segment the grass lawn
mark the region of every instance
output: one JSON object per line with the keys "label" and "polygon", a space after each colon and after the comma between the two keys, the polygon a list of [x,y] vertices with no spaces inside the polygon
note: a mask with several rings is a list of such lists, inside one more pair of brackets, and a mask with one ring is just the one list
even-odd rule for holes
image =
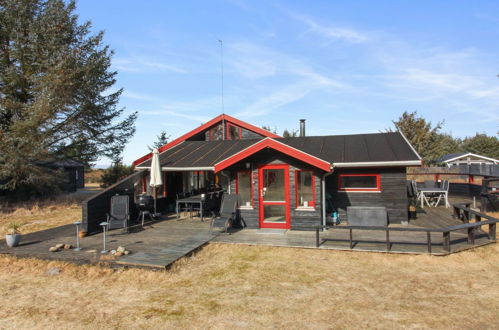
{"label": "grass lawn", "polygon": [[[181,259],[168,271],[110,269],[98,266],[78,266],[62,262],[53,262],[0,256],[0,328],[127,328],[131,327],[154,328],[355,328],[499,328],[499,246],[495,244],[444,257],[421,255],[405,255],[215,244],[210,244],[192,257]],[[52,267],[60,267],[61,274],[50,276],[45,272]]]}

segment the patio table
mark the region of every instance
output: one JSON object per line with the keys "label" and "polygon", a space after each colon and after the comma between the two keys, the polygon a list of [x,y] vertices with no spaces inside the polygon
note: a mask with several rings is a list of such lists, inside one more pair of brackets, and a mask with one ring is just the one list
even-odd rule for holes
{"label": "patio table", "polygon": [[205,200],[204,196],[200,195],[194,195],[192,196],[179,199],[176,200],[176,208],[177,220],[179,217],[179,204],[199,204],[201,221],[204,221],[203,216],[203,204]]}
{"label": "patio table", "polygon": [[[423,209],[424,205],[424,201],[430,207],[432,206],[428,200],[427,195],[435,195],[435,194],[439,195],[438,200],[435,206],[439,203],[442,196],[443,194],[444,196],[446,192],[444,189],[440,188],[418,188],[420,196],[419,197],[421,200],[421,206]],[[446,200],[446,208],[448,202]]]}

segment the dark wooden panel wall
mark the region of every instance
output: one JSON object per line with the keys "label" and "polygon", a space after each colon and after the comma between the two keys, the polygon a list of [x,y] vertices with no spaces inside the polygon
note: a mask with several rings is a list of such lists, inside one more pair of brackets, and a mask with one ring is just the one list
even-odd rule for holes
{"label": "dark wooden panel wall", "polygon": [[[289,181],[291,229],[299,227],[309,227],[321,224],[321,178],[322,172],[318,171],[306,164],[295,159],[271,150],[264,150],[241,162],[241,164],[237,164],[228,169],[231,176],[231,192],[236,193],[236,170],[247,170],[244,163],[249,162],[252,164],[253,190],[253,210],[241,209],[240,214],[248,228],[259,228],[259,214],[258,167],[262,165],[277,164],[289,164]],[[314,173],[314,178],[316,202],[314,210],[296,210],[295,179],[295,170],[312,170]]]}
{"label": "dark wooden panel wall", "polygon": [[[368,168],[364,169],[336,169],[334,173],[326,178],[326,192],[331,196],[333,205],[339,212],[341,220],[347,219],[346,214],[346,208],[349,206],[385,206],[387,209],[389,223],[400,223],[404,220],[407,220],[408,212],[408,204],[406,188],[406,168]],[[381,192],[346,192],[338,191],[338,175],[344,173],[356,173],[381,174],[380,178],[381,182]]]}
{"label": "dark wooden panel wall", "polygon": [[110,201],[111,197],[117,194],[128,194],[130,197],[130,212],[131,218],[137,217],[137,212],[134,203],[134,183],[141,178],[145,171],[139,171],[127,177],[97,194],[84,201],[82,204],[82,223],[83,221],[82,229],[90,233],[97,232],[101,230],[99,223],[106,220],[110,209]]}
{"label": "dark wooden panel wall", "polygon": [[476,184],[466,183],[453,183],[451,182],[449,186],[449,194],[452,195],[458,195],[463,196],[480,198],[481,194],[481,186]]}

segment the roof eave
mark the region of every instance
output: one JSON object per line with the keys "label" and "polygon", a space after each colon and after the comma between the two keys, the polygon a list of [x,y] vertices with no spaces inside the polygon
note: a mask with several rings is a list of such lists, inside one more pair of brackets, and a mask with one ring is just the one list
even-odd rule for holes
{"label": "roof eave", "polygon": [[338,168],[367,167],[391,167],[422,166],[422,160],[411,160],[409,161],[391,161],[369,162],[349,162],[337,163],[333,163],[333,166]]}

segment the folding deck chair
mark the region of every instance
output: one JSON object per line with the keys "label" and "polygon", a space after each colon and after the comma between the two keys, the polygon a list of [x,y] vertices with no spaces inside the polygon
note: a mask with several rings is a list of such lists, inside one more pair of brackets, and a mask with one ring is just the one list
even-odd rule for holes
{"label": "folding deck chair", "polygon": [[111,202],[110,213],[107,214],[108,230],[122,228],[126,231],[128,230],[129,220],[130,216],[129,211],[129,195],[117,195],[111,197]]}
{"label": "folding deck chair", "polygon": [[228,228],[230,228],[233,224],[236,219],[236,214],[238,202],[238,194],[223,194],[219,215],[213,219],[210,228],[210,233],[212,233],[214,227],[220,227],[224,228],[224,232],[227,233]]}

